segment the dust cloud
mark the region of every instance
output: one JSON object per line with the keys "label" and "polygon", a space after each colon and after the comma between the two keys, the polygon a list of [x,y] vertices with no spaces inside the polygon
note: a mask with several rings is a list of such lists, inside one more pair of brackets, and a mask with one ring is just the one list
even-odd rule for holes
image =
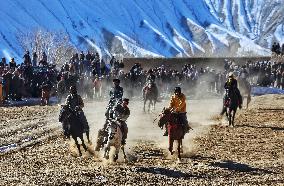
{"label": "dust cloud", "polygon": [[[156,110],[151,109],[150,112],[143,112],[143,102],[136,100],[130,100],[129,106],[130,110],[130,116],[127,121],[127,124],[129,129],[126,147],[126,153],[131,154],[132,147],[134,147],[137,143],[141,143],[149,141],[155,143],[159,147],[163,149],[167,153],[168,145],[168,137],[163,136],[164,131],[159,128],[157,124],[157,119],[154,123],[155,117],[156,119],[163,108],[169,106],[169,99],[156,103]],[[194,150],[196,146],[194,139],[198,137],[206,134],[210,127],[213,122],[209,120],[212,116],[220,112],[221,107],[222,103],[221,99],[194,100],[187,97],[187,115],[190,125],[193,129],[186,135],[183,141],[183,150],[184,154],[190,153],[190,154],[194,153]],[[103,127],[105,120],[104,112],[108,101],[95,101],[93,102],[89,102],[85,104],[84,111],[88,120],[90,127],[90,135],[92,139],[93,144],[95,144],[97,136],[98,130]]]}

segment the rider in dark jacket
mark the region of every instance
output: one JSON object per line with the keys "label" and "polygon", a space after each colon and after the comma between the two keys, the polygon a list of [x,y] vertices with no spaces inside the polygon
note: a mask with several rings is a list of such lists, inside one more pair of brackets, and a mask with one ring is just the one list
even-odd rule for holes
{"label": "rider in dark jacket", "polygon": [[113,79],[113,85],[114,85],[110,91],[109,96],[110,94],[110,98],[105,115],[107,119],[112,117],[113,111],[112,113],[113,108],[117,103],[122,102],[123,92],[123,88],[118,84],[120,84],[120,80],[118,79]]}
{"label": "rider in dark jacket", "polygon": [[124,98],[121,104],[116,105],[114,109],[114,116],[116,120],[120,122],[121,126],[121,130],[123,135],[122,138],[122,144],[125,145],[127,137],[128,129],[126,122],[130,114],[130,111],[128,107],[129,101],[129,99],[125,98]]}
{"label": "rider in dark jacket", "polygon": [[[238,83],[236,79],[235,79],[233,74],[231,71],[228,76],[228,80],[226,82],[224,86],[224,88],[230,92],[234,92],[237,94],[239,105],[240,110],[242,107],[242,97],[238,88]],[[225,112],[225,108],[224,110],[225,107],[224,107],[226,103],[229,98],[227,94],[224,95],[223,104],[223,110],[222,110],[221,114],[222,116]]]}
{"label": "rider in dark jacket", "polygon": [[89,126],[85,115],[82,109],[84,106],[83,100],[82,100],[81,96],[77,94],[77,90],[75,86],[71,86],[70,89],[70,94],[67,96],[66,101],[66,105],[68,105],[71,110],[78,116],[80,121],[82,122],[84,130],[84,132],[86,132],[87,137],[89,142],[90,142],[89,135]]}
{"label": "rider in dark jacket", "polygon": [[149,69],[148,72],[148,76],[146,78],[146,83],[144,87],[143,88],[143,98],[145,98],[145,96],[146,88],[150,85],[148,84],[152,84],[155,92],[157,96],[158,94],[158,89],[155,83],[156,76],[153,74],[153,70],[151,69]]}

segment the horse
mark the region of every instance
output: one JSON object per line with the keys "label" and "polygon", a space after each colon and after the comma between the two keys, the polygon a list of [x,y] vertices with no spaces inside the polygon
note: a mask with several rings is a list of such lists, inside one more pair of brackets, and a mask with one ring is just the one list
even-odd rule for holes
{"label": "horse", "polygon": [[88,150],[83,138],[84,128],[83,124],[79,119],[75,112],[76,111],[71,110],[68,105],[62,105],[62,108],[59,117],[59,121],[62,122],[64,131],[64,135],[68,138],[70,138],[70,134],[74,140],[76,145],[79,152],[79,155],[82,156],[82,153],[80,149],[80,146],[77,139],[78,137],[81,139],[82,145],[85,151],[87,151]]}
{"label": "horse", "polygon": [[42,85],[41,98],[41,104],[42,106],[47,105],[49,105],[50,92],[51,90],[48,85],[44,85],[43,87]]}
{"label": "horse", "polygon": [[179,117],[178,113],[172,112],[169,108],[165,109],[165,107],[160,115],[158,125],[161,128],[163,128],[163,126],[167,127],[168,130],[169,146],[168,150],[170,151],[171,155],[173,155],[173,143],[176,139],[178,143],[177,151],[178,149],[178,159],[181,160],[182,142],[183,139],[185,134],[184,131],[183,127],[180,123],[179,121]]}
{"label": "horse", "polygon": [[248,108],[248,106],[251,100],[251,87],[250,83],[245,79],[241,78],[239,80],[239,89],[241,94],[243,98],[243,101],[246,96],[247,99],[246,104],[246,108]]}
{"label": "horse", "polygon": [[156,87],[154,83],[152,82],[151,82],[147,84],[148,85],[144,87],[143,90],[144,108],[143,106],[144,113],[145,111],[145,107],[147,100],[149,100],[148,111],[149,112],[150,110],[151,104],[154,108],[155,111],[155,106],[157,101],[158,96],[158,92]]}
{"label": "horse", "polygon": [[222,116],[225,112],[229,122],[229,126],[234,126],[234,121],[236,112],[239,105],[239,101],[240,101],[236,92],[232,90],[226,89],[225,90],[225,95],[223,109],[221,113]]}
{"label": "horse", "polygon": [[109,159],[109,155],[110,149],[111,146],[115,147],[115,154],[113,158],[114,162],[116,162],[117,161],[120,148],[122,149],[124,157],[125,162],[126,160],[126,156],[125,152],[124,147],[121,142],[122,142],[122,132],[121,127],[119,121],[115,120],[108,120],[107,133],[107,142],[104,149],[104,157],[105,159]]}

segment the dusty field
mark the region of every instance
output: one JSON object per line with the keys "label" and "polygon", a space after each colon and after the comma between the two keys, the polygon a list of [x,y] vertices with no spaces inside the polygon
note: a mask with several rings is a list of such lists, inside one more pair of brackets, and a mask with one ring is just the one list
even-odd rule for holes
{"label": "dusty field", "polygon": [[[128,163],[124,163],[121,157],[119,163],[112,163],[103,161],[100,154],[83,153],[83,157],[77,157],[76,149],[71,145],[74,143],[63,139],[62,135],[61,126],[57,121],[59,106],[39,107],[41,106],[12,108],[0,108],[0,164],[0,185],[117,185],[284,185],[284,100],[283,96],[264,96],[254,98],[250,109],[238,112],[235,128],[226,127],[224,120],[209,120],[220,111],[221,100],[192,100],[188,102],[188,117],[194,129],[184,140],[184,151],[182,163],[178,163],[175,157],[170,157],[167,152],[167,138],[162,136],[163,132],[153,122],[159,110],[169,103],[163,102],[157,104],[157,110],[147,114],[143,113],[141,103],[137,101],[130,103],[131,115],[128,122],[129,130],[129,136],[127,146]],[[85,111],[91,128],[93,141],[95,141],[97,130],[103,125],[105,102],[86,103]],[[90,150],[94,147],[89,145]]]}

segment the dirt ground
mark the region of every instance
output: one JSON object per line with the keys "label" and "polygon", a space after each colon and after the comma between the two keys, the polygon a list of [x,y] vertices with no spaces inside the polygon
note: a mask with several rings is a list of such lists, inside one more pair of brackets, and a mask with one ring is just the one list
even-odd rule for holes
{"label": "dirt ground", "polygon": [[[82,157],[78,157],[74,142],[63,139],[61,125],[58,121],[59,106],[40,106],[0,108],[0,185],[125,185],[284,185],[284,96],[269,95],[265,96],[254,97],[249,109],[238,110],[236,121],[236,127],[228,127],[225,118],[219,119],[214,116],[220,112],[221,99],[199,100],[191,100],[187,102],[188,118],[194,130],[187,135],[184,140],[184,151],[181,163],[178,163],[176,156],[171,157],[167,151],[168,138],[162,136],[163,132],[153,121],[163,107],[169,104],[164,101],[157,103],[157,109],[148,113],[142,113],[142,104],[139,100],[130,102],[131,115],[128,121],[129,133],[126,148],[128,160],[126,164],[120,156],[118,164],[103,159],[100,152],[93,154],[94,145],[88,144],[90,152],[85,152]],[[90,126],[93,144],[95,144],[97,131],[103,125],[106,102],[95,102],[87,103],[84,109]]]}

